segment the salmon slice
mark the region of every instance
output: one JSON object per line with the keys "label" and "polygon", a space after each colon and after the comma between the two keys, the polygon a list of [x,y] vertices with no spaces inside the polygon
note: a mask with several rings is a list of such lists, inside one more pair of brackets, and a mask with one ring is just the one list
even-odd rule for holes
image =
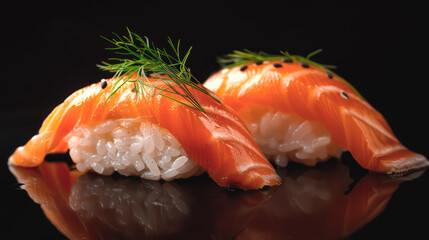
{"label": "salmon slice", "polygon": [[[133,83],[129,82],[122,87],[106,102],[116,79],[109,79],[106,86],[96,83],[77,91],[67,98],[63,103],[56,107],[43,123],[38,135],[34,136],[25,146],[19,147],[9,159],[10,164],[28,167],[34,167],[42,163],[47,153],[64,153],[69,149],[64,139],[71,131],[85,125],[89,125],[107,120],[126,119],[137,119],[157,125],[168,130],[179,142],[190,158],[207,171],[211,178],[219,185],[223,187],[237,187],[245,190],[254,189],[259,189],[265,186],[280,185],[280,178],[252,138],[250,133],[234,111],[226,105],[217,102],[208,95],[196,91],[192,93],[200,102],[205,111],[205,113],[183,105],[168,98],[168,96],[184,101],[181,97],[168,92],[163,92],[164,96],[158,94],[164,83],[156,82],[158,89],[150,88],[144,96],[136,94]],[[147,81],[159,81],[152,79]],[[177,86],[173,86],[180,90]]]}
{"label": "salmon slice", "polygon": [[394,134],[383,116],[366,101],[360,95],[350,84],[340,77],[327,71],[321,67],[294,62],[285,63],[279,60],[273,60],[262,63],[239,66],[219,71],[210,77],[204,84],[209,89],[213,91],[242,116],[241,113],[262,107],[275,109],[288,114],[295,114],[309,121],[316,121],[321,123],[330,131],[333,143],[349,151],[355,159],[363,168],[373,171],[394,174],[398,174],[427,167],[429,163],[425,157],[420,154],[411,151],[401,144]]}

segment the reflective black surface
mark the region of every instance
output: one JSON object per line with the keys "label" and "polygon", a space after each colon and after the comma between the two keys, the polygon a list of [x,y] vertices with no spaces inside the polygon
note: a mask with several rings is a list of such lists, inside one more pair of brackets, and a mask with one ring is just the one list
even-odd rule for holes
{"label": "reflective black surface", "polygon": [[[402,178],[390,178],[380,174],[368,173],[360,174],[352,179],[351,166],[331,161],[312,168],[293,165],[287,169],[277,169],[284,182],[282,186],[260,191],[250,191],[246,192],[219,188],[206,174],[186,180],[171,182],[146,181],[136,178],[117,176],[102,176],[92,173],[80,173],[63,162],[46,162],[37,168],[9,167],[10,171],[20,185],[20,190],[15,190],[14,195],[24,191],[29,195],[22,199],[32,199],[35,203],[27,202],[23,209],[20,208],[13,213],[20,216],[30,206],[41,208],[22,222],[31,223],[42,229],[49,229],[53,225],[57,230],[49,230],[49,234],[57,232],[60,238],[66,237],[72,239],[332,239],[359,238],[360,234],[365,234],[366,225],[379,218],[388,210],[391,199],[402,184],[425,178],[424,170]],[[412,218],[400,224],[403,227],[420,221]],[[51,223],[32,222],[44,216]],[[391,233],[383,233],[384,229],[373,232],[389,237]],[[30,236],[29,232],[22,231],[17,234],[23,236]],[[411,236],[424,231],[406,233]],[[391,228],[385,225],[386,221],[380,225],[384,228]],[[392,218],[391,223],[402,220]],[[43,230],[40,236],[45,235]]]}
{"label": "reflective black surface", "polygon": [[[428,39],[425,31],[428,18],[422,3],[382,1],[296,1],[240,3],[202,1],[196,4],[188,4],[183,1],[159,1],[132,3],[113,1],[76,3],[76,1],[51,4],[38,1],[10,1],[2,4],[1,26],[2,32],[2,76],[0,122],[2,132],[0,156],[3,161],[0,167],[2,197],[0,201],[0,230],[4,236],[11,236],[15,239],[64,239],[68,232],[94,237],[100,236],[116,238],[141,235],[154,236],[176,236],[221,239],[254,239],[268,234],[288,239],[346,236],[350,239],[400,238],[419,239],[427,237],[428,193],[429,178],[427,173],[416,179],[400,183],[378,176],[368,175],[347,155],[343,158],[346,168],[335,166],[320,166],[315,169],[298,167],[279,171],[288,181],[279,189],[253,193],[229,192],[216,187],[207,176],[182,182],[144,184],[140,180],[119,178],[108,179],[92,175],[82,175],[64,192],[63,182],[53,181],[53,185],[46,186],[60,208],[43,208],[44,201],[33,202],[39,195],[20,188],[23,180],[17,180],[6,165],[7,159],[14,150],[36,134],[44,118],[69,95],[78,89],[112,75],[99,71],[95,65],[112,56],[103,49],[109,45],[98,36],[110,36],[111,32],[124,33],[126,25],[136,32],[147,35],[161,47],[165,46],[167,36],[182,40],[184,50],[193,45],[189,63],[193,74],[202,81],[219,68],[215,57],[237,49],[261,50],[274,53],[281,50],[304,55],[322,47],[324,51],[312,59],[339,67],[334,71],[354,85],[369,102],[384,115],[398,138],[405,146],[428,157],[427,89],[423,84],[426,80],[427,62],[420,57],[426,56]],[[115,186],[135,197],[121,202],[121,213],[91,205],[97,212],[97,216],[77,205],[65,205],[72,199],[90,199],[94,202],[103,200],[102,192],[114,192]],[[42,188],[48,181],[34,169],[23,174],[29,184],[39,181],[37,187]],[[47,161],[70,162],[66,155],[48,156]],[[143,202],[151,195],[163,205],[147,205]],[[100,182],[104,184],[100,193],[83,185],[92,186]],[[123,233],[123,225],[115,225],[118,220],[125,221],[130,231]],[[172,196],[178,192],[180,201],[174,202]],[[130,215],[133,206],[138,206],[136,215]],[[365,201],[370,203],[365,210],[356,206],[364,206]],[[61,231],[57,228],[61,222],[65,223]],[[152,218],[160,214],[164,217]]]}

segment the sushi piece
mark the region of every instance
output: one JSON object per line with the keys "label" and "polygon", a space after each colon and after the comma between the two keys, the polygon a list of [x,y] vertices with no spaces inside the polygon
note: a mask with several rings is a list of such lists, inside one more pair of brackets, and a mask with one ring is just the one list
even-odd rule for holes
{"label": "sushi piece", "polygon": [[[125,59],[116,64],[104,64],[103,70],[117,70],[115,77],[91,85],[73,93],[46,118],[39,132],[25,145],[18,148],[9,159],[9,164],[27,167],[37,166],[43,162],[46,154],[53,153],[64,153],[68,151],[78,170],[82,171],[91,170],[103,175],[110,175],[116,172],[128,176],[137,176],[151,180],[170,180],[198,175],[206,171],[217,184],[223,187],[235,187],[247,190],[280,184],[280,178],[252,138],[251,134],[235,112],[200,84],[192,82],[189,69],[184,67],[184,60],[178,60],[163,50],[155,48],[136,34],[130,32],[129,41],[111,40],[118,48],[134,44],[141,57],[137,60]],[[137,70],[125,68],[123,62]],[[167,57],[165,61],[161,56]]]}
{"label": "sushi piece", "polygon": [[381,114],[370,105],[349,83],[329,70],[324,66],[301,56],[291,55],[286,52],[282,55],[272,55],[265,53],[256,53],[247,51],[237,51],[221,59],[221,63],[226,64],[226,68],[209,77],[204,86],[213,91],[235,110],[246,124],[264,153],[279,166],[285,166],[291,161],[313,166],[332,157],[339,158],[344,150],[348,150],[359,164],[364,168],[372,171],[393,174],[400,174],[418,169],[427,167],[429,163],[425,157],[409,150],[399,142],[386,121]]}

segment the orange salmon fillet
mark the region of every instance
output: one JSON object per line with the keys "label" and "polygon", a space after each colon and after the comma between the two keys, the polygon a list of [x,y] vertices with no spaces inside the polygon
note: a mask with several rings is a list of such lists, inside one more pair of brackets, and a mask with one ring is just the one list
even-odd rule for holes
{"label": "orange salmon fillet", "polygon": [[209,89],[215,92],[227,104],[239,113],[244,110],[250,111],[255,107],[267,107],[276,109],[285,113],[296,114],[309,121],[317,121],[323,124],[331,133],[333,142],[349,151],[355,159],[363,168],[373,171],[378,172],[399,174],[428,166],[429,162],[424,156],[409,150],[401,144],[392,131],[384,117],[359,95],[355,89],[342,78],[317,66],[303,66],[298,62],[285,63],[279,60],[272,60],[259,65],[250,63],[244,69],[239,66],[219,71],[210,77],[204,84]]}
{"label": "orange salmon fillet", "polygon": [[[74,129],[81,126],[108,120],[123,119],[140,119],[145,122],[156,124],[168,130],[179,142],[190,158],[206,170],[211,178],[219,185],[223,187],[237,187],[245,190],[259,189],[265,186],[272,186],[281,184],[280,178],[252,138],[250,133],[234,111],[226,105],[217,102],[209,96],[200,92],[194,91],[194,97],[198,98],[205,113],[186,106],[159,94],[159,90],[152,88],[143,96],[136,94],[133,83],[128,82],[122,87],[110,99],[106,101],[116,79],[108,79],[106,88],[102,88],[100,83],[96,83],[77,91],[67,98],[63,103],[56,107],[43,123],[38,135],[34,136],[25,146],[19,147],[9,159],[10,164],[28,167],[37,166],[43,162],[46,154],[53,153],[64,153],[69,149],[63,138]],[[186,101],[179,96],[164,91],[163,94]],[[161,82],[157,82],[157,87],[162,89],[165,85]],[[151,78],[152,82],[158,81]]]}

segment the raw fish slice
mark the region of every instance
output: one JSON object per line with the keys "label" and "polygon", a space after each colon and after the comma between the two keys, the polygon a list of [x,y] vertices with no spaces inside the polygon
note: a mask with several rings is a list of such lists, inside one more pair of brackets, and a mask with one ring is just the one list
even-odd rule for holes
{"label": "raw fish slice", "polygon": [[[168,130],[178,141],[191,159],[207,171],[211,178],[219,185],[225,187],[236,187],[247,190],[252,189],[259,189],[265,186],[271,186],[280,184],[280,179],[271,165],[267,160],[243,123],[232,109],[226,105],[217,102],[211,97],[200,92],[193,92],[194,97],[198,98],[206,113],[196,110],[174,101],[167,97],[172,95],[172,93],[163,92],[164,96],[157,94],[158,90],[154,89],[143,97],[136,95],[132,82],[124,84],[107,102],[106,100],[116,79],[102,80],[103,87],[100,83],[93,84],[75,92],[56,108],[45,120],[38,134],[31,139],[25,146],[18,148],[9,160],[10,164],[28,167],[34,167],[42,163],[46,154],[53,153],[64,153],[69,149],[64,138],[72,131],[82,126],[89,126],[110,120],[125,119],[141,119],[141,121],[159,125],[160,127]],[[162,89],[164,83],[152,79],[144,81],[157,81],[158,88]]]}
{"label": "raw fish slice", "polygon": [[246,67],[240,66],[224,69],[213,75],[204,83],[205,87],[215,92],[227,104],[239,113],[245,123],[247,118],[242,114],[260,108],[273,109],[288,114],[294,114],[308,121],[319,122],[329,130],[333,143],[351,152],[356,161],[364,168],[377,172],[400,174],[429,166],[429,161],[422,155],[409,150],[400,143],[381,114],[359,95],[355,89],[343,79],[321,67],[296,60],[282,63],[281,59],[256,63],[249,63]]}

